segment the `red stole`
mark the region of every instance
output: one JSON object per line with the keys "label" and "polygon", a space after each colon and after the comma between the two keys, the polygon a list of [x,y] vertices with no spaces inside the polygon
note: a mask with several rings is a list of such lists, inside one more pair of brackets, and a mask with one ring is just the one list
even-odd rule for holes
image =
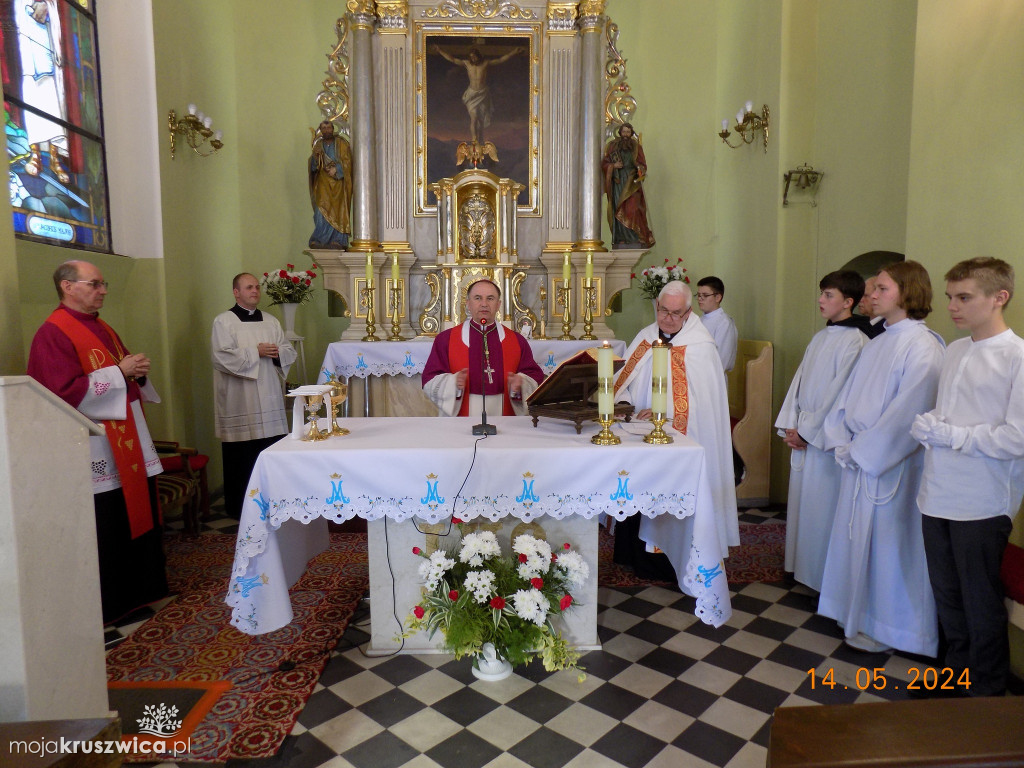
{"label": "red stole", "polygon": [[[122,420],[106,420],[102,422],[111,447],[125,499],[132,538],[137,538],[153,528],[152,510],[144,458],[130,401],[126,408],[126,418]],[[127,355],[116,334],[105,322],[97,317],[97,321],[108,333],[116,349],[117,359],[113,358],[103,342],[83,324],[67,312],[57,309],[46,320],[59,328],[72,342],[84,372],[88,374],[104,367],[115,365]]]}
{"label": "red stole", "polygon": [[[688,399],[688,383],[685,364],[685,355],[686,345],[670,347],[669,363],[671,372],[673,412],[672,426],[682,434],[686,434],[688,425],[689,406]],[[630,358],[621,369],[615,383],[616,392],[622,387],[646,353],[653,345],[644,339],[634,351]]]}
{"label": "red stole", "polygon": [[[508,392],[508,375],[518,371],[521,354],[520,344],[513,333],[506,332],[504,338],[501,342],[501,348],[505,381],[503,388],[503,415],[508,416],[515,415]],[[469,367],[469,346],[462,341],[462,327],[455,327],[450,334],[449,343],[449,364],[451,372],[456,372]],[[467,384],[467,389],[458,416],[468,416],[469,388]]]}

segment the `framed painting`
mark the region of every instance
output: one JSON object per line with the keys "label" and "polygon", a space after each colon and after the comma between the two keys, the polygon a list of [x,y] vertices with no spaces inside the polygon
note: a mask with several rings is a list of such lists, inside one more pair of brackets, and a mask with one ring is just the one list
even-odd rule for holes
{"label": "framed painting", "polygon": [[469,159],[457,166],[459,144],[475,141],[482,147],[492,143],[497,160],[485,156],[479,167],[524,185],[516,204],[521,214],[539,214],[539,73],[536,36],[532,29],[496,34],[457,34],[450,27],[437,32],[423,28],[418,36],[419,56],[417,99],[417,215],[434,215],[437,201],[429,185],[474,167]]}

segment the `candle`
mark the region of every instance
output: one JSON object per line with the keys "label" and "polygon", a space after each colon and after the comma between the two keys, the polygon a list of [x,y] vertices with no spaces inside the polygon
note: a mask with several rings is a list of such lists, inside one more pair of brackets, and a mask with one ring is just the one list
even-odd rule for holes
{"label": "candle", "polygon": [[566,288],[568,287],[571,277],[570,253],[567,249],[565,253],[563,265],[563,282]]}
{"label": "candle", "polygon": [[365,273],[367,288],[371,288],[373,279],[373,268],[372,253],[367,253]]}
{"label": "candle", "polygon": [[655,344],[652,349],[652,384],[651,409],[656,414],[665,414],[667,410],[667,382],[668,360],[668,346]]}
{"label": "candle", "polygon": [[391,270],[391,274],[394,288],[397,288],[400,276],[399,254],[396,250],[393,255]]}
{"label": "candle", "polygon": [[605,341],[602,346],[598,351],[598,378],[611,378],[613,374],[613,351],[608,341]]}
{"label": "candle", "polygon": [[593,251],[587,251],[585,270],[586,285],[588,288],[592,287],[593,275]]}
{"label": "candle", "polygon": [[607,420],[611,418],[614,413],[614,409],[612,383],[611,378],[599,379],[598,402],[598,411],[601,418]]}

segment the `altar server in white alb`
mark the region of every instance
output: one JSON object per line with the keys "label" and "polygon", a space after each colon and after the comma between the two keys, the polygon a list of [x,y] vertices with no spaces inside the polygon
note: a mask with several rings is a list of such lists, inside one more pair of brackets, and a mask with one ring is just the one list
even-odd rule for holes
{"label": "altar server in white alb", "polygon": [[934,657],[938,641],[935,605],[929,581],[916,499],[920,482],[924,450],[909,433],[915,417],[934,408],[944,344],[922,321],[931,311],[932,288],[926,270],[915,261],[890,264],[878,273],[872,299],[876,310],[884,319],[886,331],[865,345],[844,388],[825,422],[825,450],[834,450],[835,460],[843,467],[837,507],[826,559],[818,611],[840,623],[848,645],[868,652],[893,648]]}
{"label": "altar server in white alb", "polygon": [[734,368],[738,341],[738,333],[734,320],[721,308],[725,289],[723,281],[715,276],[707,276],[698,281],[697,295],[698,305],[702,313],[702,322],[714,339],[725,374]]}
{"label": "altar server in white alb", "polygon": [[1008,328],[1002,312],[1012,297],[1015,273],[1008,263],[994,258],[976,258],[956,264],[946,275],[949,313],[958,328],[969,331],[971,336],[954,341],[945,353],[935,409],[916,418],[911,432],[926,448],[923,478],[918,499],[930,577],[940,621],[947,643],[944,665],[955,671],[958,689],[974,696],[1004,696],[1009,669],[1007,618],[1000,572],[1008,537],[1024,491],[1024,341]]}
{"label": "altar server in white alb", "polygon": [[[705,449],[707,470],[722,553],[727,553],[727,547],[739,545],[739,536],[727,392],[721,363],[713,338],[692,310],[690,288],[681,281],[671,281],[662,290],[657,299],[657,321],[639,332],[626,353],[626,361],[615,382],[615,398],[617,402],[628,402],[634,404],[639,419],[651,418],[652,343],[659,338],[671,345],[668,389],[669,393],[667,418],[673,427],[699,443]],[[681,523],[668,514],[651,520],[644,517],[640,527],[640,538],[668,553],[678,549],[672,546],[681,533]]]}
{"label": "altar server in white alb", "polygon": [[232,280],[236,306],[214,318],[211,340],[215,395],[215,434],[222,442],[226,512],[230,517],[239,518],[248,481],[259,453],[288,432],[282,385],[289,368],[296,359],[297,353],[286,337],[277,319],[271,315],[262,313],[257,307],[261,297],[260,281],[251,273],[241,273]]}
{"label": "altar server in white alb", "polygon": [[785,570],[793,573],[797,581],[819,591],[840,485],[841,469],[832,456],[824,450],[824,421],[836,400],[869,336],[865,328],[869,323],[868,317],[851,315],[860,300],[866,283],[857,272],[846,270],[829,273],[820,282],[819,311],[828,324],[813,337],[796,372],[775,425],[779,434],[792,450],[786,522]]}

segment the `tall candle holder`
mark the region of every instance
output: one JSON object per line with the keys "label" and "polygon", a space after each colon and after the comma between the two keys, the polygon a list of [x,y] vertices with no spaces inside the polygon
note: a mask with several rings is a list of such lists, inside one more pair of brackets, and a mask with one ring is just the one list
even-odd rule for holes
{"label": "tall candle holder", "polygon": [[595,340],[598,338],[593,333],[593,311],[596,307],[596,289],[593,284],[593,280],[589,279],[584,287],[583,328],[584,332],[579,338],[582,340]]}
{"label": "tall candle holder", "polygon": [[644,442],[651,444],[667,444],[673,442],[673,438],[664,432],[662,428],[667,421],[666,417],[668,397],[668,360],[670,349],[659,337],[652,345],[652,381],[651,398],[652,422],[654,426],[654,430],[643,438]]}
{"label": "tall candle holder", "polygon": [[664,432],[663,427],[667,420],[664,413],[652,413],[651,420],[655,427],[650,433],[643,437],[644,442],[650,444],[668,444],[675,441],[672,436]]}
{"label": "tall candle holder", "polygon": [[572,325],[573,325],[571,312],[572,302],[572,289],[567,281],[566,281],[563,287],[557,288],[557,298],[563,309],[562,335],[557,340],[575,340],[575,337],[571,335]]}
{"label": "tall candle holder", "polygon": [[539,295],[540,311],[538,321],[538,327],[537,332],[533,334],[533,338],[539,340],[546,340],[549,338],[546,334],[547,306],[547,292],[546,287],[541,286],[539,290]]}
{"label": "tall candle holder", "polygon": [[366,286],[360,290],[360,295],[364,302],[367,308],[366,321],[366,335],[361,340],[365,342],[375,342],[380,340],[376,333],[374,306],[374,289],[369,281]]}
{"label": "tall candle holder", "polygon": [[400,318],[401,288],[397,281],[393,281],[394,285],[390,290],[391,320],[391,333],[387,338],[388,341],[401,341],[405,340],[400,334]]}
{"label": "tall candle holder", "polygon": [[[610,427],[614,422],[614,413],[599,413],[597,421],[601,426],[601,430],[591,438],[591,442],[598,445],[615,445],[621,443],[621,438],[611,432]],[[598,396],[599,404],[602,400],[601,394],[610,400],[613,395],[613,383],[611,377],[602,377],[598,379]]]}

